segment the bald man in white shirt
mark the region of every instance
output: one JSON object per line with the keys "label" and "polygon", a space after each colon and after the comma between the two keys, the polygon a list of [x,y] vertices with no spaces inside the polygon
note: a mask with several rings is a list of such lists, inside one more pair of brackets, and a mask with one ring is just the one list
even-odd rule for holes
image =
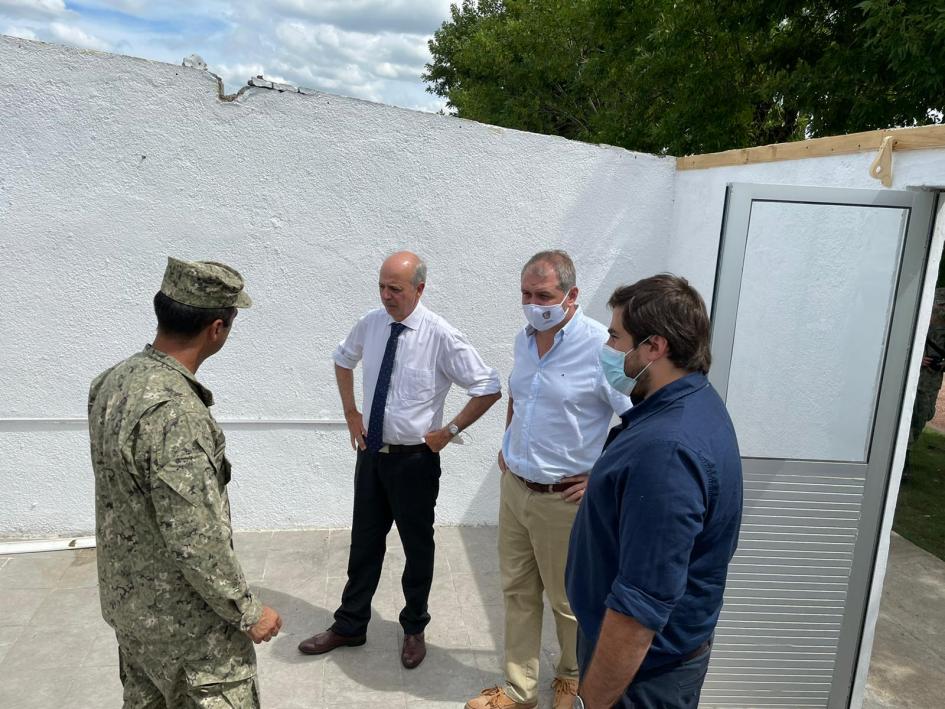
{"label": "bald man in white shirt", "polygon": [[[299,644],[303,654],[321,654],[342,646],[363,646],[371,613],[371,602],[381,574],[388,532],[395,521],[405,550],[406,564],[401,582],[406,602],[399,619],[405,635],[400,660],[407,670],[418,666],[425,657],[424,629],[429,622],[428,601],[434,570],[434,510],[439,488],[440,467],[439,452],[460,432],[476,421],[502,396],[498,372],[487,366],[463,334],[421,304],[427,269],[423,261],[411,252],[398,252],[389,257],[381,267],[379,285],[382,307],[364,315],[334,353],[336,377],[352,445],[357,454],[353,524],[346,585],[332,627]],[[464,387],[471,398],[453,419],[443,426],[444,403],[452,383]],[[354,396],[353,369],[363,362],[363,416]]]}
{"label": "bald man in white shirt", "polygon": [[507,427],[499,457],[501,480],[499,524],[500,569],[505,603],[505,685],[489,688],[467,703],[467,709],[530,709],[537,705],[544,591],[547,595],[554,617],[561,652],[553,684],[555,709],[570,709],[576,694],[579,673],[576,652],[577,625],[565,592],[565,571],[570,533],[587,481],[587,474],[600,454],[613,416],[631,409],[631,400],[608,385],[599,361],[600,346],[609,338],[605,326],[586,316],[579,307],[574,264],[564,251],[546,251],[533,255],[521,272],[522,306],[527,323],[515,339],[513,370],[510,376]]}

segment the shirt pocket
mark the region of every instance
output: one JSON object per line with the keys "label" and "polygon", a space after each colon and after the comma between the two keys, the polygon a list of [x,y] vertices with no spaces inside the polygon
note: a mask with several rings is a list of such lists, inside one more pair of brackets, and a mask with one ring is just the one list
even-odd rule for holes
{"label": "shirt pocket", "polygon": [[225,440],[221,434],[215,438],[212,448],[201,443],[200,444],[206,453],[216,474],[217,481],[222,490],[231,480],[231,468],[230,463],[225,454]]}
{"label": "shirt pocket", "polygon": [[434,374],[432,370],[411,368],[404,366],[401,371],[399,391],[401,400],[408,402],[427,402],[433,399],[434,391]]}

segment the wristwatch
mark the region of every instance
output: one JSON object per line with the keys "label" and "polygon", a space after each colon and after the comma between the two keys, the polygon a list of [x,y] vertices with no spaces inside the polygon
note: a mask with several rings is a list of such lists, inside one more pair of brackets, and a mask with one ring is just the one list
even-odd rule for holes
{"label": "wristwatch", "polygon": [[447,427],[448,432],[449,432],[452,438],[459,434],[460,428],[454,423],[450,423]]}
{"label": "wristwatch", "polygon": [[580,696],[576,695],[574,702],[571,709],[584,709],[584,704]]}

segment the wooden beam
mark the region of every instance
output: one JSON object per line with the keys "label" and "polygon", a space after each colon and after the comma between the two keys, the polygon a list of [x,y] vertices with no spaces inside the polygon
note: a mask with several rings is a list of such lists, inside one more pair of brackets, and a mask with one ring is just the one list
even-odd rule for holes
{"label": "wooden beam", "polygon": [[895,150],[914,150],[945,147],[945,124],[910,128],[878,130],[785,143],[731,150],[722,152],[678,157],[676,163],[677,170],[705,169],[724,166],[743,165],[876,151],[881,147],[884,138],[891,137],[895,140]]}

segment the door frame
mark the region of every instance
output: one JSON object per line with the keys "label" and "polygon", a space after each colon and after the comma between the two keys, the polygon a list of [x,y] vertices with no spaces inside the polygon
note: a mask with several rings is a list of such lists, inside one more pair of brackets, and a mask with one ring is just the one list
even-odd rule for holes
{"label": "door frame", "polygon": [[[913,359],[920,300],[929,264],[930,240],[937,193],[925,191],[898,191],[733,183],[727,186],[712,306],[712,344],[713,366],[709,378],[724,400],[727,396],[737,317],[753,201],[766,201],[909,209],[902,246],[891,314],[867,456],[867,471],[846,601],[827,708],[832,709],[848,708],[854,699],[854,684],[865,684],[862,654],[871,650],[874,621],[867,613],[877,603],[885,570],[885,554],[891,520],[887,501],[893,476],[893,457],[902,442],[901,430],[907,394],[906,381]],[[882,549],[882,563],[877,564]]]}

